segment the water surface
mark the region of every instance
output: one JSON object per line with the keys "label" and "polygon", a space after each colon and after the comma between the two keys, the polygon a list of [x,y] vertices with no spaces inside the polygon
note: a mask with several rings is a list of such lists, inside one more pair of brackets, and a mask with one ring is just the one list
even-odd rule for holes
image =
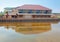
{"label": "water surface", "polygon": [[14,23],[9,22],[11,23],[5,22],[1,23],[0,24],[0,42],[60,42],[60,22],[25,22],[27,23],[24,22],[20,22],[22,23],[18,22],[12,22]]}

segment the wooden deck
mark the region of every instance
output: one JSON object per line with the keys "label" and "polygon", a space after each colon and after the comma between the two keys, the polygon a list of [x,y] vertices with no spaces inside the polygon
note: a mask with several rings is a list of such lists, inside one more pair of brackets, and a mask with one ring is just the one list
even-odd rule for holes
{"label": "wooden deck", "polygon": [[40,18],[36,19],[37,18],[33,19],[0,19],[0,22],[49,22],[60,21],[60,18]]}

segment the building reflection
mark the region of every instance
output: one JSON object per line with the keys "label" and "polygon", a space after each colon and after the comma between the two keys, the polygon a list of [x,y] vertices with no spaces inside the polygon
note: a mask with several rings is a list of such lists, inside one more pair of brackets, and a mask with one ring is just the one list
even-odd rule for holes
{"label": "building reflection", "polygon": [[5,26],[6,29],[8,29],[12,28],[12,30],[16,30],[14,31],[20,33],[25,34],[34,34],[46,32],[51,30],[51,23],[49,22],[26,22],[28,23],[20,22],[22,23],[18,22],[14,22],[12,23],[4,22],[6,23],[2,22],[4,23],[0,23],[0,26]]}

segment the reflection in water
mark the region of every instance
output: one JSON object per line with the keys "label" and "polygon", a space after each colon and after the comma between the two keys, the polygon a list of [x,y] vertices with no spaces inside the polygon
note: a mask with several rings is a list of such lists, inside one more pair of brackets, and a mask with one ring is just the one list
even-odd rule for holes
{"label": "reflection in water", "polygon": [[[4,23],[0,23],[0,42],[60,42],[60,23],[57,23],[56,21],[56,25],[54,21],[54,23],[48,22],[44,22],[46,23],[42,22],[38,23],[34,22],[28,23],[30,22],[26,23],[22,23],[24,22],[20,23],[19,22],[13,23],[15,22],[11,23],[6,23],[8,22]],[[37,33],[38,33],[38,34],[37,35]],[[25,34],[25,35],[24,36],[24,34]],[[28,34],[30,35],[27,35]]]}
{"label": "reflection in water", "polygon": [[11,23],[5,22],[7,23],[0,23],[0,26],[5,26],[6,29],[12,28],[12,30],[16,30],[14,31],[25,34],[35,34],[45,32],[51,30],[51,25],[49,21],[49,23],[45,22],[47,23],[39,22],[41,23],[37,22],[38,23],[34,22],[30,22],[26,23],[20,22],[22,23],[18,22],[15,22]]}

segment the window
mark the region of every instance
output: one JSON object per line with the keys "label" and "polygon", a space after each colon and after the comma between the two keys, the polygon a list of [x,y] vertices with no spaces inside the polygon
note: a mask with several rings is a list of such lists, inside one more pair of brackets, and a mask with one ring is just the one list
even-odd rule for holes
{"label": "window", "polygon": [[46,11],[43,13],[47,14],[48,12],[48,10],[44,10]]}
{"label": "window", "polygon": [[23,17],[23,15],[19,15],[19,17]]}
{"label": "window", "polygon": [[37,14],[40,13],[40,10],[37,10],[36,12]]}
{"label": "window", "polygon": [[24,13],[22,9],[21,9],[17,11],[19,12],[17,13]]}
{"label": "window", "polygon": [[17,16],[13,15],[12,14],[12,18],[17,18]]}
{"label": "window", "polygon": [[33,18],[37,17],[35,16],[37,15],[32,15]]}
{"label": "window", "polygon": [[48,13],[51,13],[51,10],[49,10]]}
{"label": "window", "polygon": [[28,13],[33,13],[32,10],[29,10]]}
{"label": "window", "polygon": [[36,17],[40,17],[40,15],[36,15]]}
{"label": "window", "polygon": [[20,12],[18,13],[22,13],[24,12]]}

